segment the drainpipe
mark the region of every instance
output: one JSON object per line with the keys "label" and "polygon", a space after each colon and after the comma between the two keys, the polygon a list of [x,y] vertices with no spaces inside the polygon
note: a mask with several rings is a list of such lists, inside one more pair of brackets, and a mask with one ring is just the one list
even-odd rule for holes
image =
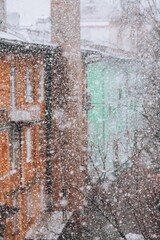
{"label": "drainpipe", "polygon": [[53,209],[52,196],[52,180],[52,165],[51,146],[51,141],[52,117],[52,55],[48,53],[47,52],[46,61],[46,83],[45,87],[46,95],[46,111],[45,115],[46,129],[46,182],[47,200],[47,207],[48,211],[52,210]]}

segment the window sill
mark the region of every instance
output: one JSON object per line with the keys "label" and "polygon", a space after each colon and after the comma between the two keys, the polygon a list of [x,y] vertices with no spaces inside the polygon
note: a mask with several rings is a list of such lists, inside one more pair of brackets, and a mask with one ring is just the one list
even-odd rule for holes
{"label": "window sill", "polygon": [[14,175],[17,171],[15,168],[14,170],[12,170],[7,174],[1,177],[0,176],[0,180],[3,180],[7,177]]}

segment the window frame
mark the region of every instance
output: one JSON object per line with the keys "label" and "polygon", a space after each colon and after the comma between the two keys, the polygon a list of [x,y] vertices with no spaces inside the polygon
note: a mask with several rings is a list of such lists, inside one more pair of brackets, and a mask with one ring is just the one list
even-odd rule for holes
{"label": "window frame", "polygon": [[20,144],[19,134],[16,128],[12,128],[11,131],[10,135],[11,137],[10,136],[11,142],[11,149],[10,147],[11,151],[11,168],[12,170],[16,170],[18,165],[18,161],[17,160],[19,156],[19,152]]}
{"label": "window frame", "polygon": [[12,65],[11,64],[10,71],[10,87],[11,85],[10,90],[11,98],[10,105],[12,109],[15,109],[16,107],[16,67]]}
{"label": "window frame", "polygon": [[38,95],[38,99],[41,104],[44,100],[44,78],[45,74],[44,71],[44,67],[45,66],[41,65],[39,71],[39,82]]}
{"label": "window frame", "polygon": [[40,183],[40,211],[44,211],[45,209],[45,186],[42,180]]}
{"label": "window frame", "polygon": [[[12,230],[13,234],[16,234],[18,232],[19,228],[19,224],[18,213],[15,213],[13,217],[13,229]],[[16,192],[12,197],[12,203],[13,207],[19,208],[18,207],[18,196]]]}
{"label": "window frame", "polygon": [[28,127],[26,129],[26,140],[25,138],[26,142],[26,161],[27,163],[32,162],[32,143],[31,139],[32,141],[31,133],[31,129],[32,128]]}
{"label": "window frame", "polygon": [[32,102],[33,101],[32,86],[31,80],[31,76],[30,72],[31,74],[31,70],[27,65],[26,67],[26,71],[25,75],[26,81],[26,102]]}

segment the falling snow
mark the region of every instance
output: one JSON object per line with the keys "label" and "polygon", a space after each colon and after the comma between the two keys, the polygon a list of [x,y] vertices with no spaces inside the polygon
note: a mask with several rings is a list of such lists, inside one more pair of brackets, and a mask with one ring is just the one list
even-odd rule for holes
{"label": "falling snow", "polygon": [[22,239],[67,240],[160,240],[160,235],[160,118],[160,4],[159,0],[45,0],[11,0],[0,0],[0,157],[0,240]]}

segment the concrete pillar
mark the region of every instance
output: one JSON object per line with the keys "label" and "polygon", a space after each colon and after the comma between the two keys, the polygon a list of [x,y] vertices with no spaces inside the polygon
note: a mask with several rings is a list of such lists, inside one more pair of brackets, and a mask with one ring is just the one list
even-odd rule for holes
{"label": "concrete pillar", "polygon": [[[82,109],[82,84],[83,80],[81,56],[80,27],[80,0],[52,0],[51,3],[52,35],[52,43],[60,44],[62,51],[62,55],[63,59],[61,63],[63,66],[63,77],[58,79],[60,84],[57,91],[59,91],[57,95],[59,100],[53,110],[53,113],[59,103],[57,111],[60,117],[56,119],[60,138],[59,154],[61,170],[61,179],[60,177],[61,184],[60,188],[62,192],[61,196],[67,198],[69,208],[75,210],[79,207],[83,198],[83,194],[81,192],[84,186],[86,174],[86,150],[85,145],[86,141],[85,126],[86,128],[85,115]],[[54,170],[54,163],[53,168]]]}
{"label": "concrete pillar", "polygon": [[6,13],[6,1],[4,0],[0,0],[0,31],[6,31],[6,18],[7,20]]}
{"label": "concrete pillar", "polygon": [[52,0],[51,3],[51,14],[52,28],[51,26],[52,32],[52,42],[60,44],[63,48],[64,51],[80,51],[80,1],[78,0],[66,0],[68,1],[62,0]]}

